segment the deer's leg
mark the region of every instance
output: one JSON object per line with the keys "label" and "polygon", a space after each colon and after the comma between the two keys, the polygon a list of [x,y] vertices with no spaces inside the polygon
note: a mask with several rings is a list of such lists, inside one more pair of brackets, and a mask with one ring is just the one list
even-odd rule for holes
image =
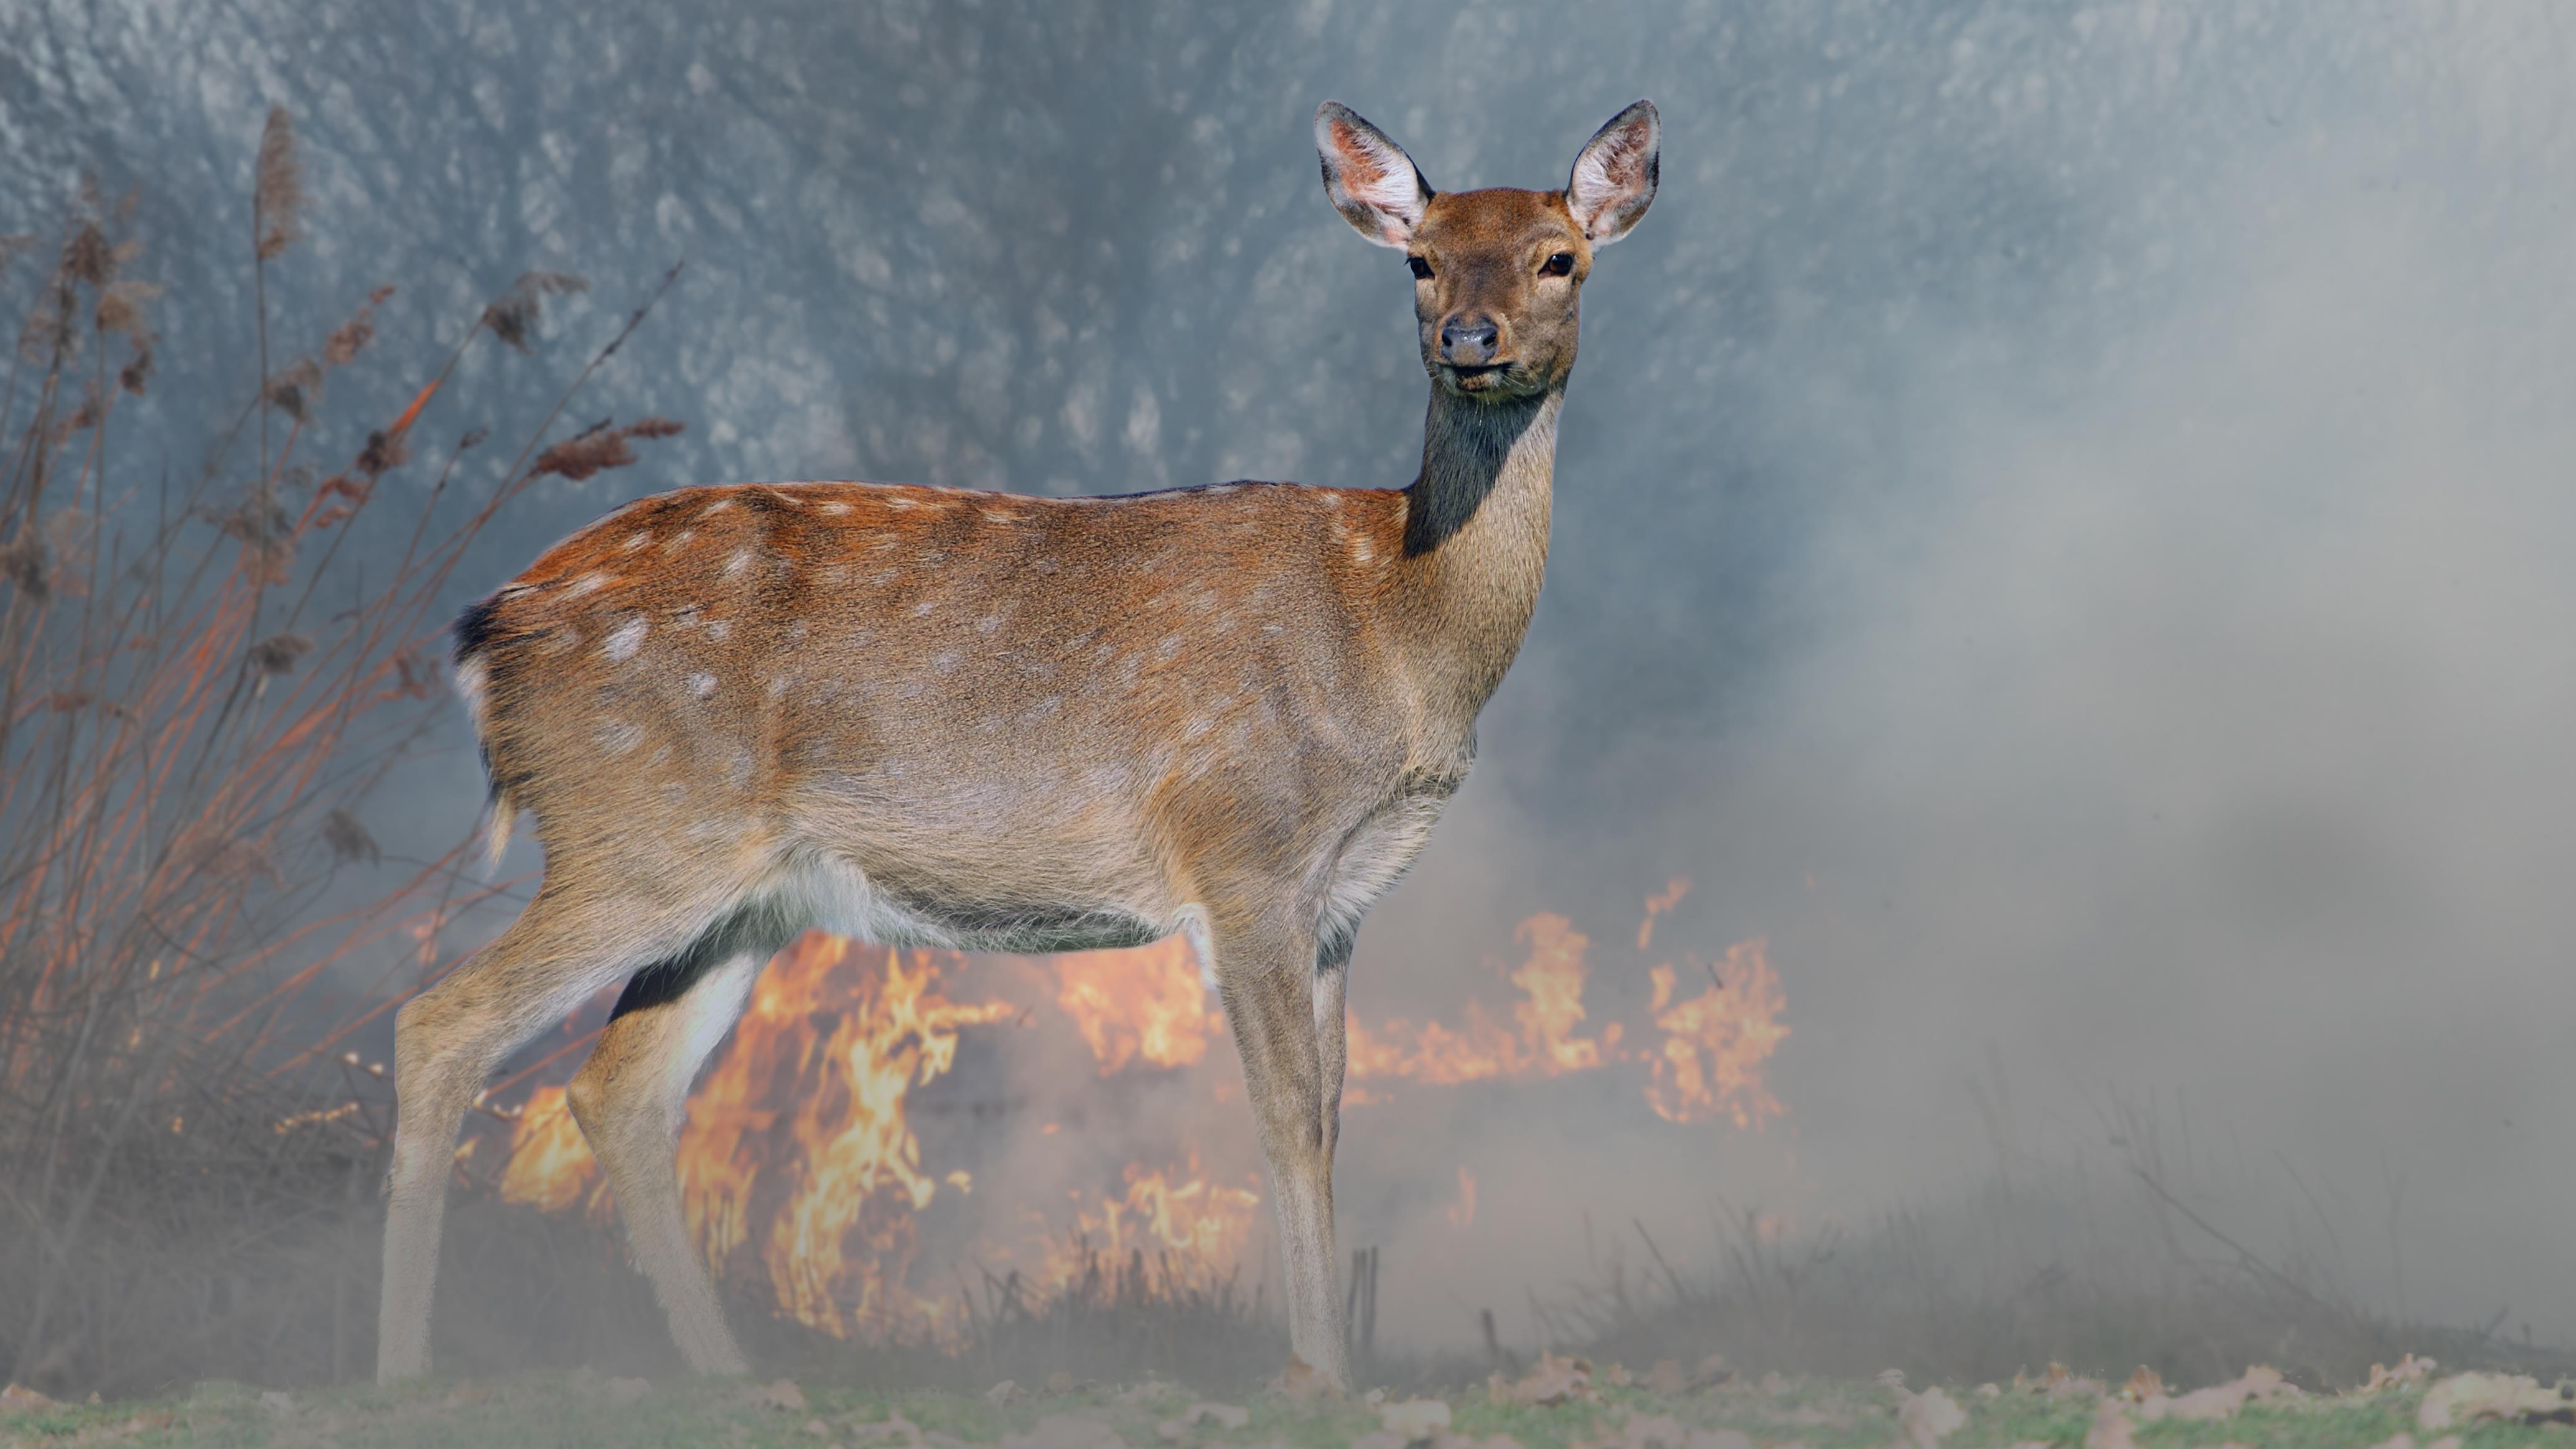
{"label": "deer's leg", "polygon": [[1293,1353],[1332,1386],[1347,1390],[1349,1374],[1336,1285],[1330,1146],[1324,1102],[1325,1076],[1316,1027],[1317,942],[1310,930],[1217,921],[1210,931],[1211,952],[1227,1017],[1238,1048],[1270,1178],[1283,1255]]}
{"label": "deer's leg", "polygon": [[649,970],[630,984],[590,1058],[568,1087],[570,1107],[608,1178],[634,1254],[666,1312],[675,1340],[692,1369],[702,1373],[739,1374],[748,1366],[724,1321],[713,1280],[687,1230],[675,1160],[675,1139],[684,1118],[687,1092],[701,1064],[739,1018],[766,952],[742,951],[687,979],[669,980],[687,968],[685,960]]}
{"label": "deer's leg", "polygon": [[552,889],[541,891],[515,923],[471,961],[400,1009],[396,1029],[397,1126],[390,1173],[378,1339],[380,1384],[423,1375],[429,1368],[429,1328],[447,1181],[462,1120],[490,1074],[510,1052],[632,967],[634,956],[619,952],[623,933],[601,928],[604,914],[582,909]]}
{"label": "deer's leg", "polygon": [[1319,1061],[1321,1144],[1328,1176],[1338,1141],[1339,1114],[1347,1057],[1347,1015],[1346,998],[1348,970],[1355,939],[1348,936],[1336,942],[1328,942],[1318,951],[1313,988],[1313,1016]]}

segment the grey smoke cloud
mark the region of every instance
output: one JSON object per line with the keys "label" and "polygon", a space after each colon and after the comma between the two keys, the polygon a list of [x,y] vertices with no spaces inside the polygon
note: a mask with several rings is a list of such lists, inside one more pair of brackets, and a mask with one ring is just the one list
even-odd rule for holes
{"label": "grey smoke cloud", "polygon": [[[99,21],[49,0],[0,14],[0,229],[25,229],[83,165],[141,189],[151,263],[181,298],[238,294],[251,140],[271,99],[298,113],[316,197],[277,326],[318,335],[377,280],[406,283],[380,325],[432,353],[524,265],[582,271],[597,287],[547,324],[556,360],[579,354],[682,253],[685,283],[592,396],[693,425],[647,464],[547,494],[460,575],[460,602],[623,497],[694,480],[845,475],[1073,493],[1261,476],[1400,485],[1414,462],[1421,400],[1400,262],[1350,240],[1317,187],[1305,119],[1329,95],[1402,140],[1438,187],[1555,184],[1593,126],[1641,93],[1665,116],[1664,184],[1652,218],[1600,264],[1563,437],[1553,575],[1527,653],[1483,725],[1485,761],[1431,854],[1363,937],[1353,996],[1372,1017],[1452,1004],[1534,906],[1615,942],[1670,874],[1699,883],[1663,935],[1706,952],[1768,936],[1795,1030],[1772,1079],[1792,1116],[1761,1137],[1663,1130],[1633,1093],[1458,1099],[1458,1119],[1353,1116],[1342,1200],[1356,1234],[1419,1234],[1457,1191],[1401,1134],[1439,1131],[1485,1174],[1485,1223],[1390,1326],[1455,1334],[1468,1286],[1569,1244],[1578,1214],[1694,1216],[1716,1197],[1776,1202],[1811,1221],[1969,1183],[1992,1158],[1968,1082],[2006,1071],[2030,1135],[2076,1150],[2117,1097],[2179,1101],[2253,1182],[2288,1161],[2364,1223],[2400,1175],[2411,1306],[2477,1320],[2508,1300],[2541,1331],[2576,1336],[2564,1238],[2576,1081],[2555,1059],[2576,995],[2565,970],[2571,531],[2567,489],[2566,36],[2545,4],[2379,8],[1677,3],[1581,14],[1558,6],[650,5],[568,13],[471,0],[412,10],[238,1]],[[157,416],[184,460],[205,401],[239,397],[246,309],[169,314]],[[462,729],[381,810],[442,841],[466,829],[474,764]],[[495,352],[459,376],[454,417],[525,428],[545,406],[538,363]]]}

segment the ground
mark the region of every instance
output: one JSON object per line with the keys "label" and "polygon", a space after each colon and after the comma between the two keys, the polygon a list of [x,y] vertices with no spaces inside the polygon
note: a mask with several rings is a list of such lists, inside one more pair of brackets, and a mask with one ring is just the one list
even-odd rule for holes
{"label": "ground", "polygon": [[633,1380],[581,1373],[290,1394],[213,1381],[168,1401],[0,1408],[0,1446],[115,1445],[330,1446],[754,1446],[1051,1449],[1352,1446],[1367,1449],[1735,1449],[1796,1444],[1808,1449],[1977,1449],[2011,1446],[2428,1446],[2452,1432],[2461,1449],[2576,1445],[2569,1400],[2554,1389],[2476,1375],[2427,1389],[2428,1379],[2367,1393],[2303,1395],[2249,1378],[2189,1396],[2163,1398],[2152,1388],[2110,1395],[2081,1379],[1909,1392],[1901,1383],[1766,1379],[1689,1387],[1668,1363],[1652,1387],[1617,1369],[1553,1360],[1515,1383],[1474,1386],[1436,1400],[1321,1401],[1272,1392],[1235,1404],[1209,1402],[1173,1385],[1000,1387],[984,1395],[839,1391],[818,1381]]}

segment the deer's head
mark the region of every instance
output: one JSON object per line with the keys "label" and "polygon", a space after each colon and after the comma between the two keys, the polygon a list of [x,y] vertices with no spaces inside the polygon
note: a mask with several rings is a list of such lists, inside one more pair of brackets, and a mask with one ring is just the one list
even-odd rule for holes
{"label": "deer's head", "polygon": [[1403,251],[1413,275],[1421,354],[1435,387],[1463,396],[1494,400],[1539,394],[1562,386],[1576,357],[1580,292],[1596,249],[1620,238],[1643,216],[1656,193],[1660,119],[1650,102],[1639,100],[1602,127],[1577,156],[1568,185],[1558,192],[1497,188],[1449,194],[1435,192],[1406,153],[1381,131],[1343,105],[1327,101],[1317,113],[1316,133],[1325,187],[1338,210],[1367,240]]}

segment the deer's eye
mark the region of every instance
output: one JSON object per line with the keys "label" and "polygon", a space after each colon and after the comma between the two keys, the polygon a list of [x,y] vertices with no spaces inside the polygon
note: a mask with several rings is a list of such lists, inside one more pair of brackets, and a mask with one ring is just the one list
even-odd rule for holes
{"label": "deer's eye", "polygon": [[1574,269],[1575,259],[1571,252],[1557,252],[1548,257],[1542,266],[1541,274],[1547,276],[1569,276]]}
{"label": "deer's eye", "polygon": [[1416,280],[1429,280],[1434,276],[1433,271],[1426,259],[1417,255],[1408,255],[1407,260],[1408,267]]}

